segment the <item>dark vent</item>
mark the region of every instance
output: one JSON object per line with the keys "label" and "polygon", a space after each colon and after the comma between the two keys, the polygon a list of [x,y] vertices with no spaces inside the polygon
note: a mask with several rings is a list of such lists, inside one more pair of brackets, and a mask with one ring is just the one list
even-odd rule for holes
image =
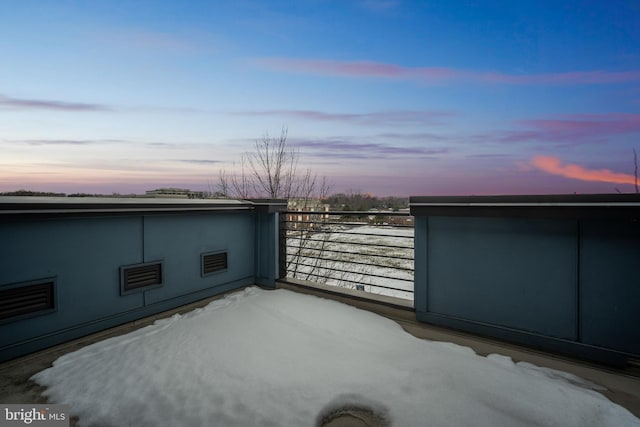
{"label": "dark vent", "polygon": [[54,280],[48,280],[50,281],[25,284],[20,284],[4,290],[0,290],[0,322],[10,321],[54,311],[55,307]]}
{"label": "dark vent", "polygon": [[217,272],[222,271],[227,269],[227,252],[217,252],[215,253],[202,254],[202,276]]}
{"label": "dark vent", "polygon": [[153,263],[149,263],[120,267],[121,275],[121,294],[123,295],[134,292],[138,292],[157,287],[162,286],[162,262],[155,262]]}

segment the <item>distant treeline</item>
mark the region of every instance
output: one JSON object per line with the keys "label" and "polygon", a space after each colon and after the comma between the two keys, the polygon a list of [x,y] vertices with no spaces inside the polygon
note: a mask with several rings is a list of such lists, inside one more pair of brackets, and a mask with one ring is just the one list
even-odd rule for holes
{"label": "distant treeline", "polygon": [[139,195],[129,194],[123,195],[119,193],[105,194],[77,193],[68,194],[64,193],[48,192],[35,191],[27,190],[16,190],[18,191],[4,192],[0,192],[0,196],[23,196],[46,197],[102,197],[116,197],[120,198],[125,197],[129,198],[136,197],[140,197]]}
{"label": "distant treeline", "polygon": [[27,190],[16,190],[18,191],[6,192],[0,193],[0,196],[30,196],[51,197],[66,197],[66,193],[44,192],[35,191]]}
{"label": "distant treeline", "polygon": [[383,210],[396,210],[408,208],[410,199],[402,197],[376,197],[369,194],[349,194],[339,193],[329,196],[322,201],[330,206],[331,210],[356,211],[366,211],[374,209]]}

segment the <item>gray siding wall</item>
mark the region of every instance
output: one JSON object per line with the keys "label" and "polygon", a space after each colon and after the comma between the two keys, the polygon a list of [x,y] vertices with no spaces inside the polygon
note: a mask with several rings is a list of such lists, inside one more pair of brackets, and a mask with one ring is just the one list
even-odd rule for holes
{"label": "gray siding wall", "polygon": [[623,351],[640,357],[640,223],[620,222],[585,221],[581,223],[580,248],[580,316],[579,320],[580,332],[580,341],[592,345]]}
{"label": "gray siding wall", "polygon": [[523,218],[419,216],[416,220],[415,303],[418,319],[483,334],[490,335],[546,349],[560,351],[615,363],[630,357],[640,357],[640,330],[636,327],[640,322],[640,224],[624,220],[583,220],[552,218]]}
{"label": "gray siding wall", "polygon": [[[56,312],[0,324],[0,360],[5,360],[102,329],[256,282],[256,247],[264,247],[263,234],[255,233],[258,221],[264,230],[276,227],[273,214],[261,214],[249,210],[238,212],[187,213],[164,215],[141,215],[77,218],[9,220],[0,223],[0,287],[45,278],[56,278]],[[120,296],[120,267],[150,261],[163,261],[163,287]],[[226,270],[201,277],[200,254],[215,251],[228,251],[228,266]],[[267,260],[262,262],[262,276],[273,278],[277,263],[267,266]],[[274,284],[266,280],[262,280],[264,285]]]}

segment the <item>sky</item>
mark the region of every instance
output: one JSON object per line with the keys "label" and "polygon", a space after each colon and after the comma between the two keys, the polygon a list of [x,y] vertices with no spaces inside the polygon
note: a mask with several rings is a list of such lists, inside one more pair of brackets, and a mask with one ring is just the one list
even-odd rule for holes
{"label": "sky", "polygon": [[138,193],[166,186],[204,190],[217,187],[220,171],[235,175],[243,153],[250,152],[256,140],[288,129],[288,144],[299,153],[300,167],[328,180],[331,192],[358,192],[396,196],[634,192],[634,149],[640,152],[640,4],[637,0],[433,1],[382,0],[212,1],[118,0],[100,1],[0,0],[0,191],[19,190],[101,193]]}

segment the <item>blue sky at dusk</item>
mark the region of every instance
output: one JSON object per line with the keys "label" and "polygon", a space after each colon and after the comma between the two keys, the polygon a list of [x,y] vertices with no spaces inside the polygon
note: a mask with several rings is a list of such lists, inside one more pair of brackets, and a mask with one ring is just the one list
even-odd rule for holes
{"label": "blue sky at dusk", "polygon": [[636,0],[590,1],[414,1],[391,0],[203,1],[108,1],[0,1],[0,192],[24,189],[67,192],[136,193],[167,186],[200,189],[216,183],[220,169],[232,174],[236,163],[266,131],[275,136],[286,125],[289,144],[299,150],[301,165],[328,179],[332,192],[357,191],[381,195],[600,193],[635,191],[633,149],[640,151],[640,3]]}

